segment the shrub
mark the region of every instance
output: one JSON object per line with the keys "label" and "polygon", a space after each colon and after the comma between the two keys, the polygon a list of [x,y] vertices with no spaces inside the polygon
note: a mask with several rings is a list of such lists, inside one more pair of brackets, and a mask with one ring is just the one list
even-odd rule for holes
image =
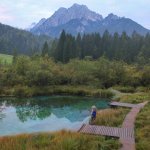
{"label": "shrub", "polygon": [[118,86],[113,88],[121,92],[126,93],[134,93],[135,92],[135,88],[130,86]]}
{"label": "shrub", "polygon": [[149,92],[150,90],[150,86],[148,87],[143,87],[141,86],[136,88],[136,92]]}
{"label": "shrub", "polygon": [[18,97],[31,97],[33,94],[30,88],[26,86],[23,86],[19,85],[14,88],[14,93],[13,94]]}

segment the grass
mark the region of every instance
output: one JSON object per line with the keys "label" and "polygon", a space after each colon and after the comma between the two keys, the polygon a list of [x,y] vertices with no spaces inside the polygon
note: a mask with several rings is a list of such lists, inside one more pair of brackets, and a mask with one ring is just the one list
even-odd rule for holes
{"label": "grass", "polygon": [[134,87],[128,86],[116,86],[112,88],[114,88],[114,89],[119,91],[123,93],[134,93],[136,89]]}
{"label": "grass", "polygon": [[5,64],[11,64],[13,60],[13,56],[12,55],[0,54],[0,63]]}
{"label": "grass", "polygon": [[136,136],[137,150],[149,150],[150,148],[150,114],[149,116],[150,112],[150,104],[149,104],[146,106],[145,107],[138,116],[136,122]]}
{"label": "grass", "polygon": [[150,90],[146,92],[141,92],[128,95],[124,95],[119,98],[118,97],[118,101],[124,102],[138,104],[136,103],[141,103],[145,101],[150,101]]}
{"label": "grass", "polygon": [[106,139],[104,138],[106,137],[97,136],[85,135],[77,133],[75,133],[67,131],[59,131],[61,132],[51,133],[46,133],[32,134],[28,134],[6,137],[1,137],[0,140],[0,150],[88,150],[111,150],[115,150],[119,148],[120,146],[118,140],[112,138]]}
{"label": "grass", "polygon": [[97,115],[96,120],[92,123],[96,125],[101,125],[115,127],[121,127],[122,124],[125,117],[129,110],[130,109],[118,108],[116,109],[106,109],[98,112]]}

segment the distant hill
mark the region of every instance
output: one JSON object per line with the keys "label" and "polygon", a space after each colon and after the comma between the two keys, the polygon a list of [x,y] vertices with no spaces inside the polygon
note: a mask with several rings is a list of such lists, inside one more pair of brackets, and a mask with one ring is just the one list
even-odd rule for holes
{"label": "distant hill", "polygon": [[58,37],[63,29],[69,33],[74,34],[72,35],[77,35],[77,33],[87,33],[98,32],[102,34],[103,34],[105,30],[107,30],[111,33],[117,32],[121,34],[124,30],[128,35],[130,35],[135,31],[140,34],[144,35],[148,32],[150,32],[150,30],[147,29],[130,19],[122,17],[119,17],[113,14],[109,14],[106,18],[104,18],[99,14],[88,9],[87,6],[83,5],[74,4],[73,6],[67,9],[65,8],[61,8],[56,11],[51,17],[47,19],[43,19],[32,28],[29,30],[33,33],[39,35],[43,34],[54,37]]}
{"label": "distant hill", "polygon": [[9,54],[13,54],[14,49],[15,50],[20,54],[25,54],[30,55],[34,52],[39,52],[45,41],[48,41],[49,44],[51,40],[51,38],[44,35],[39,35],[41,36],[34,35],[31,33],[30,32],[18,29],[0,23],[0,53]]}

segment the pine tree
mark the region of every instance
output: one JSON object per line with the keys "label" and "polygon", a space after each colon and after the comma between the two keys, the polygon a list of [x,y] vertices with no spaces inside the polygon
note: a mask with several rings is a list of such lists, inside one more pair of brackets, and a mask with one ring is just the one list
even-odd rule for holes
{"label": "pine tree", "polygon": [[79,33],[76,38],[69,34],[66,34],[64,30],[63,31],[59,39],[55,44],[54,48],[53,49],[53,55],[56,61],[60,61],[66,63],[71,59],[74,58],[78,58],[83,59],[86,57],[90,57],[94,59],[98,59],[100,57],[104,55],[109,59],[111,60],[115,59],[118,60],[122,60],[128,63],[133,63],[131,62],[137,61],[137,57],[147,60],[146,62],[149,62],[150,54],[150,48],[149,50],[150,44],[150,34],[147,34],[145,37],[140,35],[135,32],[130,36],[128,36],[124,31],[120,36],[118,33],[114,33],[114,35],[109,34],[109,32],[105,31],[102,37],[97,33],[89,34],[85,34],[81,37]]}
{"label": "pine tree", "polygon": [[56,50],[58,42],[58,40],[56,38],[52,43],[49,54],[50,56],[54,56],[55,57]]}
{"label": "pine tree", "polygon": [[60,36],[57,46],[55,54],[55,57],[56,61],[60,61],[63,62],[63,57],[64,49],[64,45],[66,38],[66,34],[64,30],[63,30]]}
{"label": "pine tree", "polygon": [[77,53],[76,51],[78,57],[81,58],[81,48],[82,50],[81,45],[81,36],[79,32],[76,39],[76,49]]}
{"label": "pine tree", "polygon": [[42,53],[42,57],[46,56],[47,54],[48,56],[49,48],[47,42],[45,42],[43,46]]}
{"label": "pine tree", "polygon": [[106,30],[103,35],[102,38],[102,46],[103,54],[104,52],[107,57],[109,55],[109,51],[111,39],[111,36],[107,30]]}
{"label": "pine tree", "polygon": [[114,33],[112,43],[112,48],[111,55],[111,59],[116,59],[116,61],[119,57],[118,58],[118,53],[120,49],[120,38],[118,33]]}

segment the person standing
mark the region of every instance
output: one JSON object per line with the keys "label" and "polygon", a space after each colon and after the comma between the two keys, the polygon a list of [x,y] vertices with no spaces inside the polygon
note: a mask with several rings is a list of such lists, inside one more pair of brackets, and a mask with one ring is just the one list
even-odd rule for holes
{"label": "person standing", "polygon": [[96,118],[97,110],[96,106],[92,106],[91,111],[91,124]]}

